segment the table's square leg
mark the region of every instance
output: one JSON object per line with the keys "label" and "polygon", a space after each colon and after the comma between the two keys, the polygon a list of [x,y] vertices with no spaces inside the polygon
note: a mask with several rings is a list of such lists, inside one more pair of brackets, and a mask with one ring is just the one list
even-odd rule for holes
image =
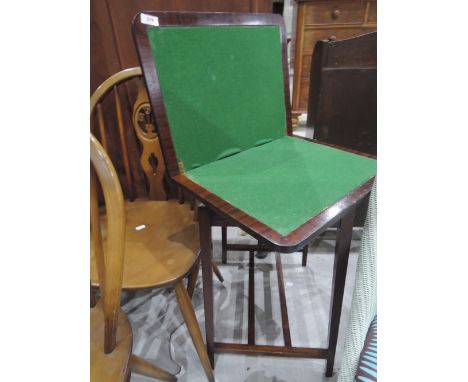
{"label": "table's square leg", "polygon": [[336,350],[340,321],[345,284],[351,243],[355,209],[349,212],[341,219],[337,234],[337,238],[335,246],[335,254],[333,272],[329,326],[328,345],[326,372],[326,377],[332,377]]}
{"label": "table's square leg", "polygon": [[[354,215],[354,209],[350,211],[341,219],[337,234],[337,239],[335,249],[330,314],[328,340],[328,349],[326,349],[326,377],[332,376],[335,357],[344,292],[350,248],[351,244]],[[212,238],[211,234],[212,220],[211,211],[205,207],[199,207],[198,217],[200,233],[201,258],[203,273],[203,290],[205,317],[206,343],[208,355],[212,366],[214,369],[214,308],[213,285],[213,277],[211,268],[212,260]]]}
{"label": "table's square leg", "polygon": [[206,340],[207,352],[212,366],[214,369],[214,313],[213,306],[214,302],[213,293],[212,255],[211,217],[211,213],[207,207],[199,207],[198,210],[199,232],[202,268],[203,290],[205,324]]}

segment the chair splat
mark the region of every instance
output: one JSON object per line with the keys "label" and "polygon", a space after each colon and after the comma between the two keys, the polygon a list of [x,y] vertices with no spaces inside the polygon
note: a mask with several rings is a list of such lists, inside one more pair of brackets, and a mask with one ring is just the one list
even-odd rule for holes
{"label": "chair splat", "polygon": [[156,132],[155,126],[152,118],[151,109],[148,99],[146,90],[141,79],[137,79],[138,94],[133,106],[133,125],[138,139],[142,146],[142,150],[140,158],[140,163],[147,180],[149,187],[148,199],[153,200],[167,200],[167,194],[164,188],[164,175],[166,170],[163,156],[159,142],[159,138]]}

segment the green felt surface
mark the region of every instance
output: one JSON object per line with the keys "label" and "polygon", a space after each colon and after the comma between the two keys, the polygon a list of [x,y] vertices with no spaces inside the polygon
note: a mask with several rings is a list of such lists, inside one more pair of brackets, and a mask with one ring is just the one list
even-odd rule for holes
{"label": "green felt surface", "polygon": [[229,155],[254,147],[259,144],[282,137],[286,132],[286,119],[284,102],[284,89],[279,26],[211,26],[207,27],[148,27],[148,35],[156,66],[177,158],[182,161],[187,171]]}
{"label": "green felt surface", "polygon": [[371,159],[296,138],[286,136],[261,146],[250,149],[238,154],[206,165],[188,172],[189,178],[241,210],[255,218],[284,236],[292,231],[323,210],[336,202],[364,183],[376,173],[376,161]]}

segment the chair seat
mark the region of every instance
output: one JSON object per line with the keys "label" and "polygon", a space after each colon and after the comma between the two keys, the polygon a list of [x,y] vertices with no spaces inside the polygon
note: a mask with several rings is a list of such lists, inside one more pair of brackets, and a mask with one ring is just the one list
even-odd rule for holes
{"label": "chair seat", "polygon": [[[135,289],[148,288],[171,285],[186,275],[190,270],[198,257],[199,247],[198,224],[193,221],[193,213],[187,205],[182,205],[175,201],[158,201],[138,200],[134,202],[126,202],[126,233],[123,278],[122,289]],[[99,286],[95,256],[91,252],[91,282],[93,286]],[[100,224],[105,225],[106,219],[102,215]],[[105,226],[102,230],[105,240]]]}
{"label": "chair seat", "polygon": [[104,320],[103,309],[100,300],[97,305],[91,309],[90,322],[90,382],[108,382],[126,381],[128,373],[130,372],[130,367],[129,363],[132,352],[132,331],[129,322],[124,313],[120,311],[118,323],[116,345],[113,351],[109,354],[104,354]]}

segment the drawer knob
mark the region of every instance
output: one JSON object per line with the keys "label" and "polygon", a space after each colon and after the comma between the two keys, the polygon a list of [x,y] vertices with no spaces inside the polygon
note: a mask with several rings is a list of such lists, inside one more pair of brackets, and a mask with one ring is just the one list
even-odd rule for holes
{"label": "drawer knob", "polygon": [[329,40],[332,41],[336,41],[336,36],[333,35],[329,37]]}
{"label": "drawer knob", "polygon": [[341,13],[340,10],[337,9],[333,11],[332,14],[332,18],[337,19]]}

